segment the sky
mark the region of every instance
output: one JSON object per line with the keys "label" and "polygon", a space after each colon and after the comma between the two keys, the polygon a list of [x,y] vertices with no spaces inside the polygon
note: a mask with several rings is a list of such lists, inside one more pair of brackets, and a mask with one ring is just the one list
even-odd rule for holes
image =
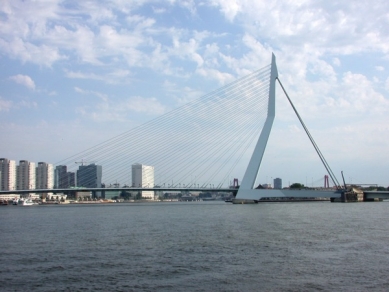
{"label": "sky", "polygon": [[[0,0],[0,157],[16,160],[43,161],[54,163],[146,122],[269,64],[271,60],[271,53],[275,54],[280,79],[331,168],[340,181],[342,170],[347,183],[389,185],[389,22],[389,2],[385,0],[367,1],[312,1],[188,0],[76,1],[42,0],[30,1]],[[260,183],[269,183],[276,177],[282,178],[284,186],[296,182],[309,185],[323,184],[325,170],[281,90],[277,84],[276,118],[259,174]]]}

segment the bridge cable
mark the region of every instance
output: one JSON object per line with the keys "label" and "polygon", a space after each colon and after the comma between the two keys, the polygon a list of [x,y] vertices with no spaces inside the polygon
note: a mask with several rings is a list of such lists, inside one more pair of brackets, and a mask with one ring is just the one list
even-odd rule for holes
{"label": "bridge cable", "polygon": [[[252,131],[261,128],[255,123],[249,127],[245,126],[249,121],[251,116],[243,113],[234,115],[235,111],[240,108],[252,110],[258,104],[252,97],[256,94],[262,95],[266,82],[261,83],[268,75],[268,66],[208,94],[204,97],[185,105],[162,116],[125,133],[99,144],[60,162],[63,163],[67,160],[74,168],[74,159],[97,160],[104,168],[103,176],[106,183],[111,179],[118,178],[117,173],[123,174],[129,167],[127,160],[124,156],[133,155],[130,159],[134,162],[145,159],[163,166],[167,163],[168,168],[170,160],[183,161],[178,165],[173,165],[182,176],[182,180],[199,167],[190,166],[202,154],[206,162],[201,169],[199,177],[208,176],[207,184],[231,159],[237,151],[241,150],[241,153],[230,168],[229,173],[239,161],[243,154],[243,150],[247,150],[251,141],[255,136]],[[202,134],[214,141],[207,147],[191,147],[183,150],[180,141],[189,139],[189,143],[203,140]],[[219,168],[213,167],[212,158],[222,154],[228,155],[223,164],[219,164]],[[202,127],[207,116],[220,118],[218,124],[210,127]],[[238,143],[234,143],[232,139],[226,139],[226,130],[239,133],[238,135],[232,135]],[[186,130],[193,123],[198,123],[200,129],[193,131]],[[197,114],[201,120],[188,120],[188,114],[193,118]],[[230,146],[222,150],[223,140],[226,144]],[[217,125],[222,126],[224,131],[217,131]],[[179,169],[189,169],[186,175]],[[164,151],[169,150],[170,147],[170,154],[164,156]],[[191,155],[190,159],[185,159],[186,152]],[[206,174],[214,168],[212,176]],[[130,151],[122,154],[132,144]],[[238,120],[233,124],[231,116]],[[225,100],[224,105],[220,102],[221,98]],[[174,142],[172,146],[168,143],[172,140]],[[181,133],[174,137],[173,133]],[[239,96],[247,99],[240,100]],[[260,80],[257,85],[255,80]],[[95,178],[90,177],[90,182]],[[211,147],[219,144],[219,147]],[[129,178],[128,174],[123,175]]]}
{"label": "bridge cable", "polygon": [[310,140],[320,158],[330,177],[332,181],[338,190],[340,188],[340,184],[339,183],[326,160],[325,159],[318,146],[314,140],[308,129],[302,119],[283,86],[279,78],[278,77],[276,78],[281,86],[283,91],[297,116],[299,120]]}

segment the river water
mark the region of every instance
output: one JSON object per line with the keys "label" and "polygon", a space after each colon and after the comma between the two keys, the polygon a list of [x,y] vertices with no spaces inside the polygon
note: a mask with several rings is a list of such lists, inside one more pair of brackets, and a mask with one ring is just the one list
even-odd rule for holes
{"label": "river water", "polygon": [[234,205],[221,202],[176,202],[172,203],[151,203],[76,205],[34,206],[27,207],[15,206],[0,207],[1,232],[0,249],[0,291],[316,291],[389,291],[389,202],[371,203],[351,203],[347,204],[323,202],[281,203],[262,203],[255,205]]}

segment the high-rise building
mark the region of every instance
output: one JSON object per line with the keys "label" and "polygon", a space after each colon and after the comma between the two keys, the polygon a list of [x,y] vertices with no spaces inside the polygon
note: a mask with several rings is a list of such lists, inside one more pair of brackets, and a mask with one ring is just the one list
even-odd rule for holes
{"label": "high-rise building", "polygon": [[[36,188],[39,189],[52,189],[54,185],[54,175],[53,166],[54,165],[43,162],[38,162],[38,166],[36,168]],[[39,195],[43,198],[54,195],[50,192],[47,193],[43,193]]]}
{"label": "high-rise building", "polygon": [[[132,186],[134,187],[149,188],[153,188],[154,186],[154,166],[149,166],[137,163],[132,165]],[[154,191],[142,191],[142,197],[145,198],[150,199],[154,199]]]}
{"label": "high-rise building", "polygon": [[54,176],[54,188],[59,189],[63,189],[73,187],[75,186],[75,173],[73,172],[68,172],[67,170],[67,166],[65,165],[59,165],[55,167]]}
{"label": "high-rise building", "polygon": [[27,161],[28,160],[21,160],[20,159],[18,167],[17,165],[16,178],[16,188],[19,190],[35,189],[36,183],[36,174],[35,163]]}
{"label": "high-rise building", "polygon": [[67,172],[67,188],[74,187],[75,187],[76,183],[75,185],[75,173],[73,172]]}
{"label": "high-rise building", "polygon": [[[99,188],[101,188],[102,176],[102,167],[101,165],[97,165],[93,163],[94,164],[84,165],[80,165],[76,175],[77,180],[76,183],[77,187]],[[94,192],[94,197],[101,197],[101,192],[96,192],[95,194]]]}
{"label": "high-rise building", "polygon": [[274,182],[274,189],[282,189],[282,179],[280,178],[275,178],[273,182]]}
{"label": "high-rise building", "polygon": [[59,165],[55,167],[54,178],[54,188],[58,189],[61,188],[66,188],[68,187],[67,182],[68,182],[67,173],[67,166],[65,165]]}
{"label": "high-rise building", "polygon": [[0,169],[1,175],[0,190],[15,190],[16,188],[16,164],[14,160],[10,160],[5,158],[0,158]]}
{"label": "high-rise building", "polygon": [[38,162],[38,166],[36,168],[36,188],[39,189],[52,189],[54,185],[54,179],[53,166],[54,165],[43,162]]}

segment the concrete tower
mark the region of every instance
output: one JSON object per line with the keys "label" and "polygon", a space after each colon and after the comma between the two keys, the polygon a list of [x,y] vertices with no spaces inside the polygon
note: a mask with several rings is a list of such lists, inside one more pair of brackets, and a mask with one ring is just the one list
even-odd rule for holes
{"label": "concrete tower", "polygon": [[273,183],[274,187],[274,189],[282,189],[282,179],[280,178],[275,178]]}
{"label": "concrete tower", "polygon": [[17,180],[16,187],[19,190],[35,189],[36,187],[36,174],[35,163],[27,161],[28,160],[20,160],[19,164],[17,167],[17,173],[16,178],[17,176],[16,182]]}
{"label": "concrete tower", "polygon": [[0,158],[0,169],[1,175],[0,190],[5,190],[3,191],[11,190],[15,190],[16,188],[16,164],[14,160],[10,160],[5,158]]}
{"label": "concrete tower", "polygon": [[36,170],[36,188],[39,189],[52,189],[54,185],[53,165],[43,162],[39,162],[37,167]]}
{"label": "concrete tower", "polygon": [[[154,166],[149,166],[137,163],[132,165],[132,186],[134,187],[149,188],[153,188],[154,186]],[[154,199],[154,191],[142,191],[142,197],[146,198],[147,199]]]}

